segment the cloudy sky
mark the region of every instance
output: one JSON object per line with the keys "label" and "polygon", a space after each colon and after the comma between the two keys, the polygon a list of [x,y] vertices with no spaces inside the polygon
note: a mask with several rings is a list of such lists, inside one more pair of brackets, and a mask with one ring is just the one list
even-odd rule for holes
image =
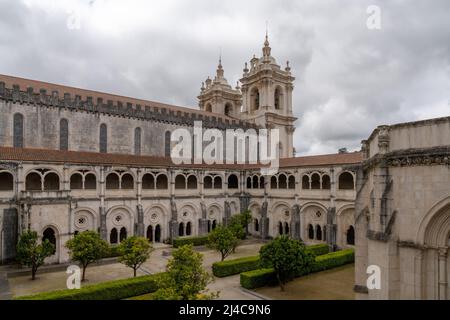
{"label": "cloudy sky", "polygon": [[[215,72],[220,49],[226,77],[233,86],[242,74],[243,64],[255,54],[261,54],[267,20],[272,54],[283,67],[288,59],[295,77],[294,112],[298,118],[294,144],[299,155],[337,152],[337,148],[359,149],[360,141],[368,136],[377,125],[450,115],[450,0],[383,1],[347,0],[266,1],[202,0],[127,1],[113,0],[70,1],[58,0],[0,0],[0,73],[57,83],[197,108],[197,97],[202,80]],[[374,17],[373,11],[366,12],[369,5],[380,7],[380,29],[368,29],[366,19]]]}

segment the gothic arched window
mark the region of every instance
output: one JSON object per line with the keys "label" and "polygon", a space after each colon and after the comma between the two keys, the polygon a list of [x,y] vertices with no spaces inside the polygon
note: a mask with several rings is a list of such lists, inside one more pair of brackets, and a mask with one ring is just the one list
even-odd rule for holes
{"label": "gothic arched window", "polygon": [[56,234],[54,229],[49,227],[45,229],[43,233],[42,241],[48,240],[51,244],[55,245],[54,246],[52,254],[54,254],[56,251]]}
{"label": "gothic arched window", "polygon": [[15,113],[13,119],[13,147],[20,148],[24,147],[24,140],[23,136],[24,134],[23,115],[19,113]]}
{"label": "gothic arched window", "polygon": [[60,122],[60,150],[68,150],[69,136],[68,120],[66,119],[61,119]]}
{"label": "gothic arched window", "polygon": [[135,155],[140,155],[141,153],[141,128],[137,127],[134,132],[134,151]]}
{"label": "gothic arched window", "polygon": [[165,134],[165,150],[164,152],[166,157],[170,157],[171,151],[171,140],[170,142],[171,135],[170,131],[166,131]]}
{"label": "gothic arched window", "polygon": [[275,89],[274,98],[274,104],[276,110],[281,109],[281,93],[279,88],[277,88]]}
{"label": "gothic arched window", "polygon": [[100,127],[99,144],[100,152],[103,153],[107,153],[107,128],[106,124],[101,124]]}
{"label": "gothic arched window", "polygon": [[355,243],[355,231],[353,226],[350,226],[347,231],[346,237],[347,243],[347,244],[352,245],[356,244]]}

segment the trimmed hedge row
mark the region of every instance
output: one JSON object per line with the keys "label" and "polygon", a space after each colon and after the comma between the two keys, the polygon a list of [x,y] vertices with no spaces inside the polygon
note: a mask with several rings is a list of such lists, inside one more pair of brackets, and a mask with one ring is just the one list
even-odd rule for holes
{"label": "trimmed hedge row", "polygon": [[142,276],[134,278],[111,281],[87,286],[78,289],[68,290],[70,289],[40,293],[33,295],[16,297],[15,300],[118,300],[142,295],[154,292],[159,288],[157,286],[159,277],[164,273]]}
{"label": "trimmed hedge row", "polygon": [[174,248],[177,248],[182,246],[191,244],[194,246],[199,246],[204,245],[208,243],[208,236],[200,236],[196,237],[190,237],[180,238],[174,239],[172,244]]}
{"label": "trimmed hedge row", "polygon": [[224,277],[236,274],[247,271],[258,269],[260,268],[260,260],[259,256],[252,256],[248,257],[241,258],[225,261],[213,263],[212,269],[214,276],[219,277]]}
{"label": "trimmed hedge row", "polygon": [[[302,276],[307,274],[321,271],[334,268],[346,264],[354,262],[354,249],[348,249],[329,253],[324,255],[316,256],[314,264],[311,267],[301,271],[296,277]],[[240,274],[240,282],[241,286],[247,289],[252,289],[268,285],[276,284],[276,276],[274,270],[270,267],[265,269],[260,269],[244,272]]]}
{"label": "trimmed hedge row", "polygon": [[[260,268],[260,261],[259,256],[252,256],[248,257],[242,258],[213,263],[212,269],[214,276],[219,277],[224,277],[237,274],[248,271],[255,270]],[[329,248],[327,244],[317,244],[315,245],[307,246],[306,251],[311,253],[314,256],[323,255],[329,253]]]}

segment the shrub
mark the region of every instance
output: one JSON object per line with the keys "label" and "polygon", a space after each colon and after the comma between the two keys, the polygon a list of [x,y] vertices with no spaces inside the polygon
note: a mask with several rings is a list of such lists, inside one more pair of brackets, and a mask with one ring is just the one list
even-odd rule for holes
{"label": "shrub", "polygon": [[103,258],[107,258],[118,257],[120,256],[119,248],[116,244],[115,246],[111,245],[110,245],[107,251],[104,253]]}
{"label": "shrub", "polygon": [[[354,262],[354,249],[347,249],[340,251],[332,252],[324,255],[316,256],[315,261],[309,268],[301,270],[296,276],[300,276],[333,268],[350,263]],[[276,284],[276,275],[273,269],[269,268],[270,269],[259,269],[241,273],[240,278],[241,286],[247,289],[252,289],[268,285]]]}
{"label": "shrub", "polygon": [[197,246],[206,245],[208,242],[208,236],[200,236],[196,237],[189,237],[174,239],[172,244],[174,248],[178,248],[184,245],[190,245]]}
{"label": "shrub", "polygon": [[[255,270],[260,268],[260,260],[259,256],[248,256],[250,257],[239,258],[221,262],[214,263],[212,267],[213,273],[216,277],[224,277],[233,275],[248,271]],[[306,247],[305,251],[310,253],[314,256],[317,256],[329,253],[329,248],[327,244],[317,244],[315,245],[311,245]]]}
{"label": "shrub", "polygon": [[329,253],[329,246],[326,244],[317,244],[313,245],[310,245],[306,247],[306,250],[314,256],[318,256],[323,255]]}
{"label": "shrub", "polygon": [[160,274],[148,275],[134,278],[118,280],[85,286],[80,289],[68,290],[70,289],[39,293],[34,295],[17,297],[15,300],[118,300],[142,295],[154,292],[158,289],[158,283],[162,273],[158,273]]}
{"label": "shrub", "polygon": [[240,276],[240,282],[241,286],[247,289],[252,289],[269,285],[273,285],[277,283],[276,274],[273,268],[266,268],[264,269],[259,269],[241,273]]}
{"label": "shrub", "polygon": [[224,277],[260,268],[260,261],[259,256],[250,256],[252,257],[247,257],[230,260],[227,261],[217,262],[212,265],[212,269],[213,273],[216,277]]}
{"label": "shrub", "polygon": [[218,225],[208,236],[208,247],[214,250],[219,252],[221,256],[221,261],[225,261],[223,260],[232,253],[238,244],[239,241],[235,234],[231,229],[227,227],[222,225]]}

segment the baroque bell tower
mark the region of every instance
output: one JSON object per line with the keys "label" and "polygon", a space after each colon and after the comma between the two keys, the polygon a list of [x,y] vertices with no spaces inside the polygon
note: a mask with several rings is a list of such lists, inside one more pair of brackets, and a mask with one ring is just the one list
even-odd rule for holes
{"label": "baroque bell tower", "polygon": [[219,58],[219,63],[214,80],[212,80],[208,77],[202,84],[200,95],[198,96],[200,109],[204,111],[222,114],[231,117],[238,118],[241,110],[242,100],[242,95],[238,83],[235,89],[232,88],[224,77],[224,70],[222,65],[221,58]]}
{"label": "baroque bell tower", "polygon": [[295,152],[293,146],[293,135],[295,128],[294,123],[297,119],[292,112],[292,99],[293,83],[295,79],[291,74],[291,69],[288,61],[283,71],[272,56],[267,33],[266,34],[262,57],[258,58],[254,55],[250,62],[250,67],[246,62],[243,71],[243,75],[240,81],[242,85],[241,89],[242,93],[243,105],[241,119],[251,122],[268,129],[279,129],[280,144],[279,145],[280,158],[293,157]]}

